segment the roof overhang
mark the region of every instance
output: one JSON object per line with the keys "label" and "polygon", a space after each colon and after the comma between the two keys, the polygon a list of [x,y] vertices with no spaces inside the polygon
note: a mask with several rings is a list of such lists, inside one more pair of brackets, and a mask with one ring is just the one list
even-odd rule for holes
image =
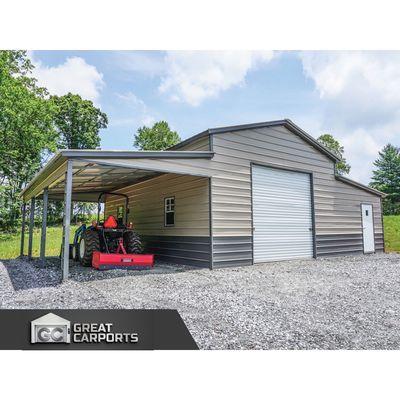
{"label": "roof overhang", "polygon": [[41,197],[44,189],[48,187],[49,199],[60,200],[64,199],[65,176],[68,161],[72,161],[73,167],[73,176],[72,199],[76,201],[96,201],[100,192],[107,191],[114,191],[133,184],[167,173],[208,177],[209,175],[205,173],[208,161],[213,157],[213,152],[185,151],[112,151],[90,150],[62,150],[56,154],[35,176],[24,189],[21,194],[25,203],[33,197]]}
{"label": "roof overhang", "polygon": [[339,175],[335,175],[335,178],[340,181],[350,185],[366,191],[372,194],[382,197],[386,197],[388,195],[387,194],[360,183],[343,176]]}

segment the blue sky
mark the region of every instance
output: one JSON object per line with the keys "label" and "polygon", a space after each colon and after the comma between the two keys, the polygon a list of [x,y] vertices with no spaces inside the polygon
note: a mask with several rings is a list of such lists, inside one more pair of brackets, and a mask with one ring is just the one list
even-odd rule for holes
{"label": "blue sky", "polygon": [[351,177],[368,183],[372,167],[372,163],[381,147],[388,142],[399,144],[400,120],[400,52],[273,52],[269,51],[197,52],[38,51],[29,52],[36,68],[34,73],[41,84],[47,87],[52,94],[63,94],[71,91],[90,99],[109,116],[109,127],[101,133],[102,149],[132,149],[133,137],[138,127],[163,119],[184,139],[208,128],[278,119],[289,118],[315,137],[326,132],[331,133],[344,144],[347,158],[352,166]]}

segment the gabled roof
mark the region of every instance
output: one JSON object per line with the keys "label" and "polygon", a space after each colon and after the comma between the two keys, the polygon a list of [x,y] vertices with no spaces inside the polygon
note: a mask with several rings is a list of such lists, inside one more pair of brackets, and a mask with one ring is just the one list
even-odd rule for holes
{"label": "gabled roof", "polygon": [[[289,119],[284,119],[282,120],[278,120],[247,124],[221,127],[208,129],[187,139],[172,147],[168,150],[173,150],[178,149],[199,139],[199,138],[216,134],[233,132],[243,130],[271,127],[283,126],[293,133],[297,135],[307,142],[319,151],[327,156],[336,163],[341,160],[336,155],[320,143],[313,137],[303,130]],[[373,194],[385,197],[385,193],[379,191],[340,175],[335,174],[336,179],[343,182]]]}
{"label": "gabled roof", "polygon": [[68,324],[71,322],[53,313],[49,313],[32,321],[30,322],[35,325],[40,324],[51,325],[64,324]]}
{"label": "gabled roof", "polygon": [[307,142],[319,151],[327,156],[335,162],[340,161],[338,157],[309,134],[303,130],[289,119],[282,120],[270,121],[265,122],[255,123],[214,128],[209,129],[191,137],[172,147],[168,150],[172,150],[180,148],[202,137],[215,134],[231,132],[243,130],[271,127],[283,126],[293,133],[297,135]]}

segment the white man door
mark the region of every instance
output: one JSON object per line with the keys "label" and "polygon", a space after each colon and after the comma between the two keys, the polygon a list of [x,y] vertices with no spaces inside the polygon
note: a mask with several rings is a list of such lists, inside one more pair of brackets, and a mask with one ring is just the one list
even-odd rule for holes
{"label": "white man door", "polygon": [[372,204],[361,204],[362,219],[363,241],[363,245],[364,253],[372,253],[375,251],[374,238],[373,211]]}
{"label": "white man door", "polygon": [[269,261],[308,258],[312,258],[314,254],[313,249],[313,220],[312,213],[311,180],[310,174],[262,166],[253,165],[252,172],[253,223],[253,255],[255,263]]}

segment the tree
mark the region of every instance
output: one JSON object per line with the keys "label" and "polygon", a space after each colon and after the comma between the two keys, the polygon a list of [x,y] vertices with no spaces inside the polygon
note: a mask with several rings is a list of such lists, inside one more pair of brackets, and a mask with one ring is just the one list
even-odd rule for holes
{"label": "tree", "polygon": [[33,68],[27,56],[25,51],[0,51],[0,178],[1,192],[0,207],[1,211],[0,224],[2,228],[8,228],[14,225],[19,217],[21,203],[19,194],[24,185],[30,180],[43,163],[43,155],[46,151],[50,152],[55,150],[57,134],[53,126],[54,105],[48,101],[46,89],[37,86],[36,81],[30,74]]}
{"label": "tree", "polygon": [[400,149],[388,143],[379,153],[378,159],[374,162],[375,169],[373,171],[372,181],[371,181],[370,186],[387,194],[387,197],[383,199],[383,211],[385,215],[400,214]]}
{"label": "tree", "polygon": [[336,170],[338,174],[342,175],[350,173],[351,166],[349,165],[344,157],[344,148],[339,141],[335,139],[332,135],[328,134],[323,134],[317,138],[318,142],[319,142],[328,149],[336,155],[340,160],[340,161],[336,163]]}
{"label": "tree", "polygon": [[176,132],[171,130],[167,122],[165,121],[159,121],[154,124],[151,128],[144,126],[138,129],[137,133],[134,138],[134,146],[141,150],[164,150],[174,145],[175,145],[181,141],[179,134]]}
{"label": "tree", "polygon": [[56,110],[54,120],[57,131],[59,135],[57,146],[58,148],[81,149],[94,149],[100,145],[100,141],[99,130],[107,127],[108,121],[107,115],[93,105],[91,101],[82,99],[79,95],[68,93],[67,95],[61,96],[51,96],[50,100],[54,103]]}
{"label": "tree", "polygon": [[[100,138],[99,133],[100,129],[107,129],[108,121],[107,115],[98,108],[93,105],[92,101],[82,99],[78,94],[69,93],[63,96],[52,96],[51,100],[56,107],[55,118],[54,118],[56,129],[59,135],[57,145],[59,149],[63,148],[76,149],[94,149],[100,145]],[[94,204],[76,202],[73,208],[73,216],[76,220],[81,216],[93,214],[98,207]],[[61,219],[62,215],[62,209],[58,208],[59,215],[54,215],[55,219]]]}

